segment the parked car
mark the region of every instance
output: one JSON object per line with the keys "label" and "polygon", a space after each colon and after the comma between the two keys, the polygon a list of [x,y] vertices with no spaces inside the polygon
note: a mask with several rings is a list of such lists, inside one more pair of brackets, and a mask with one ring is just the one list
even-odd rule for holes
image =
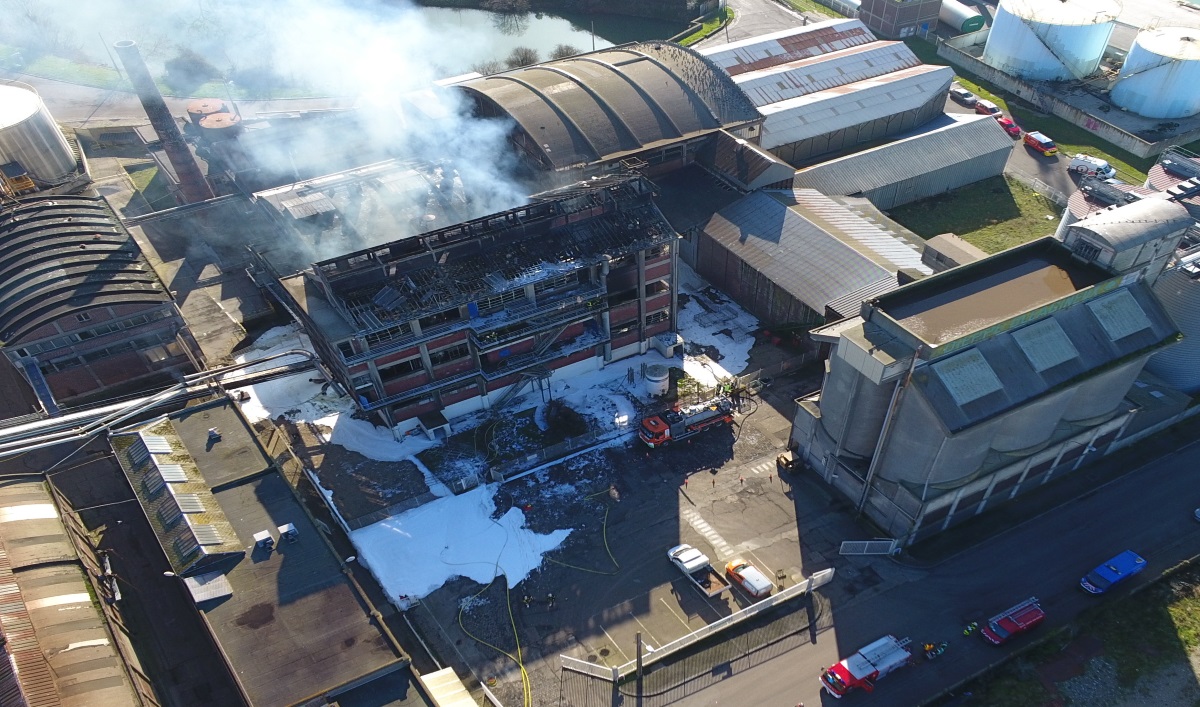
{"label": "parked car", "polygon": [[974,105],[976,113],[995,117],[1003,115],[1001,109],[994,103],[990,101],[979,99]]}
{"label": "parked car", "polygon": [[1021,137],[1022,131],[1020,127],[1009,117],[1001,116],[996,118],[998,123],[1011,137]]}
{"label": "parked car", "polygon": [[1025,133],[1024,140],[1024,144],[1045,156],[1053,156],[1057,154],[1057,146],[1050,138],[1039,132],[1034,131]]}
{"label": "parked car", "polygon": [[786,450],[777,456],[777,467],[780,472],[786,471],[789,472],[794,472],[799,470],[799,461],[794,451],[790,450]]}
{"label": "parked car", "polygon": [[1116,171],[1108,162],[1102,159],[1083,154],[1077,154],[1072,159],[1068,167],[1069,171],[1089,176],[1095,176],[1106,180],[1115,177]]}
{"label": "parked car", "polygon": [[977,103],[978,99],[973,93],[962,87],[954,86],[949,89],[949,94],[952,100],[964,106],[971,107]]}
{"label": "parked car", "polygon": [[1091,594],[1100,594],[1106,592],[1113,585],[1143,571],[1146,566],[1146,560],[1131,550],[1127,550],[1099,565],[1080,580],[1080,586]]}
{"label": "parked car", "polygon": [[1200,521],[1200,508],[1197,508],[1194,513],[1194,516],[1197,521]]}
{"label": "parked car", "polygon": [[727,563],[726,574],[751,596],[757,599],[768,596],[774,588],[774,584],[762,571],[740,558],[735,558]]}

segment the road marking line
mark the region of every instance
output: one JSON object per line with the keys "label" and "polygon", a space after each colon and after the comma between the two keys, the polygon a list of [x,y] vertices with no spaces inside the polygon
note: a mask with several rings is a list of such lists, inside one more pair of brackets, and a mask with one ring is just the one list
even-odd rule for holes
{"label": "road marking line", "polygon": [[726,559],[735,553],[732,548],[717,531],[710,526],[694,509],[686,508],[681,511],[681,515],[693,529],[706,538],[713,547],[719,559]]}
{"label": "road marking line", "polygon": [[620,652],[625,661],[625,662],[629,662],[629,658],[619,646],[619,645],[607,631],[603,626],[601,626],[602,630],[614,648],[619,652]]}
{"label": "road marking line", "polygon": [[663,597],[659,597],[660,602],[662,602],[665,607],[687,628],[689,632],[692,630],[690,625],[687,620],[686,620],[667,603]]}
{"label": "road marking line", "polygon": [[774,584],[776,581],[776,574],[770,567],[751,551],[747,551],[750,556],[754,558],[758,566],[763,569],[769,580]]}
{"label": "road marking line", "polygon": [[[629,614],[639,625],[653,640],[656,645],[652,646],[652,649],[656,649],[660,646],[663,645],[645,625],[639,620],[637,616],[630,612]],[[645,645],[644,640],[643,643]]]}

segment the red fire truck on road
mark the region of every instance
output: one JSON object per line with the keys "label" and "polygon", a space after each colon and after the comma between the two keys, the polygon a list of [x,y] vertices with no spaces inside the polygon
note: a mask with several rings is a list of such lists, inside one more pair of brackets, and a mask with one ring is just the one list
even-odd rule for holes
{"label": "red fire truck on road", "polygon": [[874,682],[910,662],[911,655],[907,648],[911,641],[909,638],[899,639],[889,635],[881,638],[861,649],[856,653],[832,666],[822,673],[821,682],[826,691],[836,698],[840,698],[852,690],[858,688],[870,693],[874,690]]}

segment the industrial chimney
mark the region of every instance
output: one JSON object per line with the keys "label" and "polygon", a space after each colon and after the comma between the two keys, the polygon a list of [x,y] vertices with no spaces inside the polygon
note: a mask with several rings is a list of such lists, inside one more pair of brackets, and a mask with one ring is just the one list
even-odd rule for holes
{"label": "industrial chimney", "polygon": [[190,204],[213,198],[213,193],[189,149],[173,117],[170,113],[142,58],[135,41],[121,40],[113,45],[154,129],[177,175],[184,198]]}

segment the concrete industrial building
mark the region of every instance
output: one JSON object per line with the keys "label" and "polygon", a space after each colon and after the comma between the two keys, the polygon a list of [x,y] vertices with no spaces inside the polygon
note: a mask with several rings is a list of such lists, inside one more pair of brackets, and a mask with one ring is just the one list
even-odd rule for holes
{"label": "concrete industrial building", "polygon": [[652,184],[640,177],[616,176],[592,180],[536,196],[529,205],[315,263],[301,273],[281,278],[266,258],[259,258],[260,281],[304,327],[327,367],[366,411],[378,412],[390,426],[399,423],[410,429],[420,420],[427,430],[444,427],[446,420],[481,408],[501,406],[528,387],[571,370],[593,369],[654,346],[669,357],[679,336],[675,335],[677,235],[651,200]]}
{"label": "concrete industrial building", "polygon": [[1178,203],[1156,198],[1099,213],[1070,226],[1064,243],[1048,237],[913,283],[864,303],[859,314],[812,331],[815,340],[834,346],[821,392],[799,400],[790,443],[809,467],[893,537],[908,544],[951,527],[1073,469],[1143,428],[1131,388],[1150,355],[1179,341],[1179,331],[1150,288],[1192,220]]}
{"label": "concrete industrial building", "polygon": [[61,402],[78,402],[108,392],[125,390],[130,384],[168,381],[198,369],[201,355],[171,295],[150,266],[125,228],[102,197],[58,196],[51,199],[24,197],[0,209],[0,250],[4,264],[0,269],[0,339],[6,359],[26,377],[47,412],[56,411]]}
{"label": "concrete industrial building", "polygon": [[1015,143],[990,116],[953,116],[947,115],[926,125],[916,134],[898,139],[885,145],[821,163],[798,171],[793,179],[796,186],[816,189],[826,195],[862,196],[879,208],[884,210],[948,192],[971,183],[1002,174]]}
{"label": "concrete industrial building", "polygon": [[407,661],[368,600],[312,520],[234,402],[220,398],[110,435],[110,444],[156,537],[148,540],[160,546],[176,578],[190,594],[224,660],[233,674],[246,705],[254,706],[311,704],[405,667]]}
{"label": "concrete industrial building", "polygon": [[924,65],[902,42],[875,42],[873,36],[859,20],[831,20],[702,50],[703,55],[722,68],[747,95],[764,118],[758,144],[794,166],[811,163],[815,157],[912,130],[941,114],[953,73],[948,67]]}
{"label": "concrete industrial building", "polygon": [[665,41],[623,45],[487,76],[473,78],[454,84],[474,102],[476,116],[487,118],[509,118],[515,123],[509,138],[519,153],[540,170],[570,173],[570,178],[606,172],[630,159],[643,164],[647,175],[689,164],[701,143],[722,128],[739,138],[757,142],[762,118],[747,98],[728,77],[700,53]]}

